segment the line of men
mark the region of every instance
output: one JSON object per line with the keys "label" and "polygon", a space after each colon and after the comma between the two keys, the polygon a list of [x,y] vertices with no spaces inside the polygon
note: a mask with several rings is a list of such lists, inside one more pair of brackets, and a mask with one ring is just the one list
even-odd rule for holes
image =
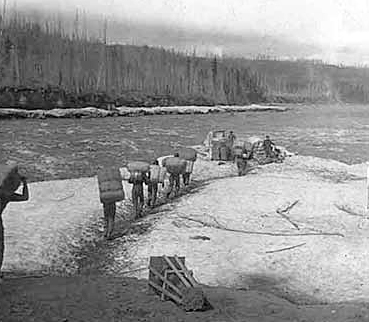
{"label": "line of men", "polygon": [[[132,199],[134,211],[136,215],[136,219],[142,217],[144,202],[144,188],[143,184],[146,184],[148,188],[148,196],[147,205],[150,207],[154,207],[157,201],[158,189],[158,183],[150,180],[150,172],[147,174],[142,172],[142,180],[135,180],[129,179],[129,183],[132,184]],[[108,240],[112,239],[115,219],[116,207],[115,203],[103,203],[105,224],[105,231],[104,235]],[[246,175],[247,163],[252,157],[252,150],[248,151],[245,148],[241,156],[235,156],[234,161],[237,166],[239,176]],[[173,192],[177,195],[180,189],[180,175],[171,173],[169,179],[169,190],[166,195],[168,199]],[[274,144],[267,135],[263,143],[267,158],[268,157],[272,157]],[[190,173],[182,174],[184,186],[188,186],[190,179]],[[232,146],[236,139],[236,136],[233,131],[229,131],[228,138]],[[155,160],[151,163],[154,165],[159,165],[159,160]],[[173,157],[179,157],[179,153],[175,153]]]}
{"label": "line of men", "polygon": [[[29,200],[29,191],[26,176],[20,176],[20,181],[23,186],[21,194],[14,192],[10,193],[6,190],[0,190],[0,285],[3,281],[3,275],[1,270],[4,257],[4,229],[2,215],[5,209],[10,202],[21,202]],[[148,187],[148,197],[147,204],[150,208],[156,206],[158,191],[158,183],[150,180],[150,175],[143,174],[142,181],[129,181],[132,185],[132,197],[134,205],[136,205],[136,215],[141,218],[144,202],[144,193],[143,184],[145,183]],[[116,209],[116,202],[110,203],[103,203],[105,226],[105,231],[104,236],[108,239],[112,239],[112,235],[114,228]],[[180,189],[180,175],[178,174],[171,173],[169,179],[169,190],[166,195],[168,199],[172,194],[177,195]],[[190,173],[182,174],[184,185],[189,186],[190,177]],[[159,165],[158,160],[153,160],[152,165]],[[179,157],[178,152],[173,156]]]}
{"label": "line of men", "polygon": [[[141,180],[128,180],[132,185],[132,199],[135,211],[137,217],[142,217],[142,213],[144,204],[144,182],[148,187],[148,196],[147,205],[150,207],[154,207],[157,201],[158,189],[158,183],[150,180],[150,174],[146,175],[144,172]],[[10,194],[0,190],[0,284],[2,281],[2,276],[1,269],[3,261],[4,247],[4,229],[2,219],[2,215],[7,205],[11,202],[18,202],[27,201],[29,198],[28,186],[26,177],[21,176],[20,180],[23,185],[22,194],[19,194],[14,192]],[[114,228],[116,209],[116,202],[110,203],[103,203],[104,215],[105,222],[104,235],[107,239],[112,239],[112,236]],[[180,174],[171,173],[169,179],[169,189],[165,197],[169,198],[173,193],[177,195],[180,189]],[[234,158],[240,175],[244,174],[247,166],[247,162],[252,156],[252,150],[248,154],[246,150],[242,156]],[[272,157],[272,148],[274,144],[270,139],[268,135],[263,142],[267,157]],[[190,181],[190,173],[182,174],[184,186],[188,186]],[[229,137],[232,141],[232,144],[235,141],[236,137],[231,130]],[[155,160],[151,163],[154,165],[159,165],[159,160]],[[175,153],[173,157],[179,157],[179,153]]]}
{"label": "line of men", "polygon": [[[147,185],[148,193],[147,206],[151,208],[155,207],[157,201],[159,184],[158,182],[150,180],[150,172],[146,173],[142,173],[141,179],[138,180],[131,177],[128,181],[132,186],[132,202],[134,211],[136,218],[142,218],[143,214],[143,210],[145,202],[144,197],[144,184]],[[116,205],[115,201],[110,203],[103,203],[105,227],[104,230],[104,237],[109,240],[113,239],[113,235],[116,211]],[[166,198],[170,198],[172,195],[177,196],[180,189],[180,174],[170,173],[169,180],[169,189],[166,194]],[[188,186],[190,182],[190,173],[183,173],[182,177],[184,185]],[[154,160],[151,165],[159,165],[159,160]],[[179,157],[179,153],[175,153],[173,157]],[[164,188],[164,183],[162,183],[162,187]]]}

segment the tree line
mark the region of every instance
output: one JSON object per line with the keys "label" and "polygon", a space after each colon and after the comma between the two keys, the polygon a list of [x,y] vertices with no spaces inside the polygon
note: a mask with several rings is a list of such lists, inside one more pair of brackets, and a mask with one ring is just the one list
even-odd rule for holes
{"label": "tree line", "polygon": [[103,40],[89,39],[86,32],[65,32],[61,21],[34,21],[24,16],[16,14],[9,18],[0,17],[0,106],[20,106],[30,108],[74,107],[96,105],[106,107],[112,104],[123,106],[187,105],[244,104],[266,102],[329,102],[333,101],[363,103],[369,102],[369,73],[367,68],[359,68],[329,65],[318,61],[285,61],[260,57],[256,59],[246,59],[227,57],[200,57],[195,54],[187,54],[161,48],[127,45],[108,45],[106,33],[107,25],[103,25]]}
{"label": "tree line", "polygon": [[[208,58],[185,54],[160,48],[152,48],[147,46],[117,45],[108,45],[105,41],[91,40],[75,34],[67,35],[63,32],[62,26],[58,24],[52,28],[47,23],[43,25],[23,18],[15,17],[2,26],[0,40],[0,84],[5,102],[13,97],[16,105],[21,97],[20,91],[28,98],[22,100],[32,101],[33,105],[37,104],[36,95],[42,102],[42,97],[53,92],[56,99],[64,105],[87,104],[92,100],[105,100],[122,105],[161,105],[190,104],[203,105],[226,104],[247,104],[255,102],[265,101],[265,91],[256,72],[252,72],[249,67],[236,66],[217,57]],[[32,87],[32,94],[28,94]]]}

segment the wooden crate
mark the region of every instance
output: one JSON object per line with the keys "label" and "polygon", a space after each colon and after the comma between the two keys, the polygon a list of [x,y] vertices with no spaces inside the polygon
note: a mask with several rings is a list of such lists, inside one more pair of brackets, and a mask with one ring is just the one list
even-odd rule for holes
{"label": "wooden crate", "polygon": [[173,301],[180,306],[186,311],[197,311],[213,307],[206,298],[202,287],[197,283],[193,277],[192,272],[188,270],[184,263],[186,258],[177,256],[169,257],[164,255],[160,257],[151,257],[149,267],[149,291],[150,291],[159,295],[163,301],[167,299]]}
{"label": "wooden crate", "polygon": [[[152,267],[162,275],[166,274],[165,273],[165,269],[166,270],[172,269],[171,268],[162,256],[154,256],[150,257],[149,267]],[[157,283],[158,285],[162,286],[163,283],[161,279],[156,276],[150,271],[149,274],[149,281],[153,281]],[[159,294],[159,292],[154,289],[155,288],[149,287],[149,293],[153,294],[154,293]],[[175,284],[179,284],[179,278],[177,278],[173,277],[172,279]],[[185,264],[185,257],[179,257],[180,261],[184,264]],[[173,262],[175,262],[174,257],[167,257]],[[177,269],[182,269],[179,265],[175,263]]]}

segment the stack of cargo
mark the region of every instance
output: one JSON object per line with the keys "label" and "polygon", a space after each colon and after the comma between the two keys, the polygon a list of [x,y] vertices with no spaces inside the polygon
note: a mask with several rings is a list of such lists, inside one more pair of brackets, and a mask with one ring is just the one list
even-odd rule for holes
{"label": "stack of cargo", "polygon": [[21,177],[18,171],[18,167],[15,163],[11,165],[0,165],[0,191],[2,194],[9,195],[13,193],[17,190],[20,185],[21,181]]}
{"label": "stack of cargo", "polygon": [[251,137],[247,139],[247,142],[252,145],[252,154],[254,159],[260,164],[264,164],[266,161],[266,154],[263,142],[263,140],[257,137]]}
{"label": "stack of cargo", "polygon": [[210,152],[211,161],[212,160],[220,160],[220,145],[221,147],[219,140],[215,140],[213,139],[211,143]]}
{"label": "stack of cargo", "polygon": [[226,132],[224,131],[215,131],[213,134],[213,138],[211,143],[210,152],[210,156],[211,160],[219,160],[226,161],[230,159],[231,151],[230,142],[226,137]]}
{"label": "stack of cargo", "polygon": [[178,157],[168,157],[163,161],[163,165],[165,166],[167,171],[171,174],[182,174],[186,173],[186,167],[187,163],[186,160],[184,160]]}
{"label": "stack of cargo", "polygon": [[259,164],[264,164],[266,161],[266,154],[265,149],[263,143],[264,142],[260,142],[255,145],[254,144],[253,155],[254,159],[258,161]]}
{"label": "stack of cargo", "polygon": [[220,156],[221,140],[225,138],[225,131],[214,131],[212,134],[210,145],[210,159],[213,160],[220,160]]}
{"label": "stack of cargo", "polygon": [[220,143],[220,151],[219,156],[220,154],[220,160],[223,161],[227,161],[229,160],[229,156],[230,152],[228,141],[227,139],[223,139],[219,141]]}
{"label": "stack of cargo", "polygon": [[186,168],[185,172],[188,173],[192,173],[193,171],[194,162],[197,160],[197,151],[191,148],[182,148],[178,153],[180,158],[186,160]]}
{"label": "stack of cargo", "polygon": [[143,179],[143,174],[149,172],[150,168],[150,166],[147,162],[137,161],[135,162],[130,162],[127,166],[128,169],[130,173],[130,181],[135,182],[141,182]]}
{"label": "stack of cargo", "polygon": [[122,179],[121,174],[119,168],[110,168],[108,169],[103,169],[98,172],[98,181],[100,197],[100,201],[103,203],[110,203],[119,201],[124,200],[125,197],[122,183]]}
{"label": "stack of cargo", "polygon": [[212,139],[215,140],[220,140],[226,138],[226,132],[223,130],[217,130],[219,131],[215,131],[214,130]]}

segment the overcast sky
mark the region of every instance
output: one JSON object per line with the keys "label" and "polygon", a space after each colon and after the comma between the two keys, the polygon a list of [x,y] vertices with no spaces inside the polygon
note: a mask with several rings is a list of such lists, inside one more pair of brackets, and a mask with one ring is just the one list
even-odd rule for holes
{"label": "overcast sky", "polygon": [[[91,13],[104,14],[119,21],[123,21],[181,27],[191,30],[202,31],[221,32],[233,35],[241,35],[252,32],[262,35],[274,36],[284,40],[295,41],[319,46],[323,48],[322,55],[333,61],[341,54],[350,54],[359,64],[362,59],[362,54],[369,54],[369,0],[209,0],[17,0],[18,8],[23,4],[36,4],[36,8],[54,8],[63,11],[68,10],[72,11],[77,7],[86,10]],[[16,0],[8,0],[9,3]]]}

